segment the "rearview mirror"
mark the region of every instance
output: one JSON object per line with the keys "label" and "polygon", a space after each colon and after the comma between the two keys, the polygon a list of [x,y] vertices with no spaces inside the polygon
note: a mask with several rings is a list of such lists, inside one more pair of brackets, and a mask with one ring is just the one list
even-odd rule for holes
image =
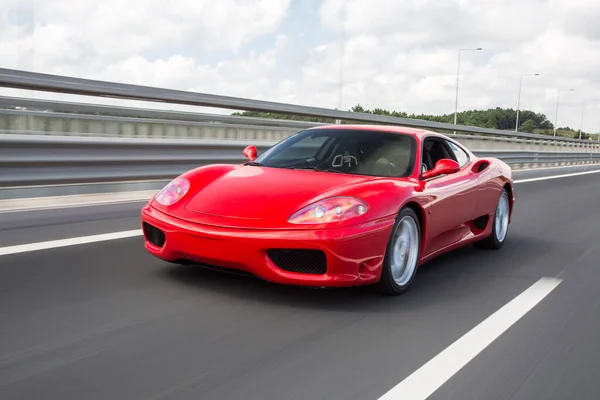
{"label": "rearview mirror", "polygon": [[449,159],[442,159],[437,162],[432,170],[427,171],[422,174],[423,179],[428,179],[439,176],[443,175],[452,174],[460,171],[460,165],[456,161]]}
{"label": "rearview mirror", "polygon": [[256,146],[252,145],[250,145],[245,148],[243,152],[244,155],[248,160],[253,161],[257,158],[257,150]]}

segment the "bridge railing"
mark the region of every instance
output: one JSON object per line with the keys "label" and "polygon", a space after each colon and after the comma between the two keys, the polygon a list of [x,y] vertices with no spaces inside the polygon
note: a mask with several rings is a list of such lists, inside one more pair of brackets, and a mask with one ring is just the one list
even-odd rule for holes
{"label": "bridge railing", "polygon": [[[242,148],[249,144],[256,144],[260,151],[304,128],[320,125],[313,122],[249,117],[79,103],[0,96],[0,189],[29,186],[169,179],[188,169],[214,162],[238,163],[243,161]],[[516,168],[596,163],[600,162],[600,146],[598,142],[482,128],[278,103],[107,82],[96,81],[0,69],[0,86],[24,89],[182,104],[249,110],[277,112],[339,119],[341,123],[352,122],[399,125],[424,128],[448,133],[479,155],[498,157]]]}
{"label": "bridge railing", "polygon": [[[577,147],[597,146],[598,142],[561,137],[552,137],[545,135],[485,128],[421,120],[306,106],[185,91],[61,76],[0,68],[0,87],[67,94],[165,103],[237,110],[256,111],[294,115],[327,118],[333,121],[399,125],[448,132],[459,132],[466,135],[489,136],[503,138],[537,140],[546,142],[577,143]],[[79,114],[88,112],[101,115],[124,118],[133,117],[194,123],[217,123],[261,127],[276,127],[280,129],[296,129],[317,124],[298,121],[211,115],[203,116],[193,113],[77,104],[64,102],[42,105],[43,101],[38,100],[9,98],[0,98],[0,105],[10,105],[23,107],[44,108],[50,110]],[[10,130],[9,126],[0,129]],[[120,131],[121,135],[130,136]]]}
{"label": "bridge railing", "polygon": [[[0,189],[30,186],[158,180],[168,180],[187,170],[211,163],[240,163],[244,161],[242,151],[248,144],[256,144],[259,153],[269,148],[275,142],[264,141],[260,142],[235,140],[147,139],[138,138],[45,136],[25,134],[0,134]],[[474,152],[478,155],[496,157],[504,160],[515,168],[600,163],[600,153],[520,150],[483,150]]]}
{"label": "bridge railing", "polygon": [[[265,123],[246,117],[189,113],[172,113],[152,110],[120,108],[115,107],[108,111],[105,106],[104,112],[144,114],[144,116],[97,115],[49,111],[11,110],[0,110],[0,133],[9,134],[28,134],[62,136],[120,137],[131,138],[238,140],[260,142],[276,142],[292,135],[302,129],[318,125],[318,123],[282,120],[269,120]],[[583,142],[516,138],[467,134],[460,133],[452,136],[472,150],[519,150],[559,152],[592,153],[600,152],[600,144],[593,142]],[[72,107],[90,106],[75,103]],[[30,100],[29,104],[36,104],[34,100]],[[166,117],[177,117],[180,119],[170,119]],[[0,96],[0,105],[4,100]]]}
{"label": "bridge railing", "polygon": [[[111,107],[72,103],[59,103],[55,106],[50,102],[31,99],[20,99],[0,97],[0,105],[19,104],[20,109],[0,109],[0,133],[11,133],[68,136],[90,136],[136,138],[203,139],[269,141],[279,141],[303,129],[319,125],[319,123],[300,121],[167,111],[137,108]],[[595,142],[532,139],[468,134],[461,133],[452,136],[472,150],[518,150],[573,152],[600,152],[600,145]],[[40,110],[47,106],[45,111]]]}

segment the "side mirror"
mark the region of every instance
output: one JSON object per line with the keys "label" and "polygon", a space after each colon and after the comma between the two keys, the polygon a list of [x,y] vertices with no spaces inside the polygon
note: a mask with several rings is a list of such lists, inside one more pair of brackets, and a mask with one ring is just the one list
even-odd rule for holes
{"label": "side mirror", "polygon": [[252,145],[250,145],[245,148],[243,152],[244,155],[248,160],[253,161],[257,158],[257,150],[256,146]]}
{"label": "side mirror", "polygon": [[433,169],[425,172],[422,175],[423,179],[428,179],[439,176],[443,175],[452,174],[460,171],[460,165],[456,161],[449,159],[442,159],[438,161]]}

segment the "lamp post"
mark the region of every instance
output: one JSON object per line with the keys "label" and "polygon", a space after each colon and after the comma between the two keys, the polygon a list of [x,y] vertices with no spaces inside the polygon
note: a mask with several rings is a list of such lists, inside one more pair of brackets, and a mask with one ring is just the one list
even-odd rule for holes
{"label": "lamp post", "polygon": [[515,132],[519,131],[518,130],[519,124],[519,114],[520,104],[521,90],[522,86],[523,76],[539,76],[539,73],[533,73],[535,74],[529,73],[522,73],[520,79],[518,97],[517,111],[516,120]]}
{"label": "lamp post", "polygon": [[[346,24],[348,13],[348,8],[344,7],[342,10],[342,16],[341,14],[342,22],[342,28],[341,51],[340,63],[339,78],[338,101],[338,108],[341,112],[342,108],[343,95],[344,87],[344,66],[346,46],[347,33],[346,29]],[[341,124],[341,119],[336,119],[335,124]]]}
{"label": "lamp post", "polygon": [[[582,135],[583,126],[584,116],[585,109],[587,104],[585,102],[582,106],[582,113],[580,125],[579,135],[579,139],[581,139]],[[590,101],[593,102],[595,102],[600,101],[600,99],[594,99]],[[600,138],[599,139],[600,141]]]}
{"label": "lamp post", "polygon": [[582,132],[584,116],[585,108],[585,104],[582,105],[582,110],[580,126],[579,135],[579,140],[581,140],[582,136]]}
{"label": "lamp post", "polygon": [[459,81],[460,71],[460,65],[461,51],[480,51],[483,49],[481,48],[467,48],[465,49],[459,49],[458,52],[457,72],[456,81],[456,86],[455,103],[454,124],[455,126],[457,123],[457,119],[458,97]]}
{"label": "lamp post", "polygon": [[574,89],[558,89],[557,94],[557,98],[556,111],[554,129],[554,135],[552,136],[556,136],[557,129],[558,113],[560,96],[560,92],[563,91],[574,91]]}

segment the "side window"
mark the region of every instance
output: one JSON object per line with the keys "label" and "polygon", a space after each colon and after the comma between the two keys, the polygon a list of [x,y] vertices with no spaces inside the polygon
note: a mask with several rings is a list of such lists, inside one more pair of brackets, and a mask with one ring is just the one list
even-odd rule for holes
{"label": "side window", "polygon": [[467,153],[459,147],[453,143],[448,141],[447,142],[450,148],[454,153],[456,160],[459,164],[461,168],[465,166],[469,161],[469,157]]}
{"label": "side window", "polygon": [[448,158],[453,159],[453,155],[445,140],[438,138],[426,138],[423,145],[423,163],[422,170],[430,170],[434,168],[436,164],[439,160]]}

